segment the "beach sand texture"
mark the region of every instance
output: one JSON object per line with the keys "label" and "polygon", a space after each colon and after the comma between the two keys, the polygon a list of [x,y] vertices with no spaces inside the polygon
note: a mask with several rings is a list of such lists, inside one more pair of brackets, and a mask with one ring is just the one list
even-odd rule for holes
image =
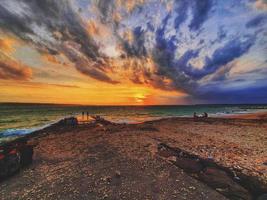
{"label": "beach sand texture", "polygon": [[[175,152],[175,148],[189,153],[202,159],[210,161],[237,173],[237,178],[242,175],[255,178],[249,180],[256,180],[255,184],[260,184],[262,196],[266,188],[267,178],[267,121],[263,119],[219,119],[211,118],[203,120],[196,120],[189,118],[170,118],[133,125],[125,124],[100,124],[80,125],[74,128],[68,127],[49,128],[40,132],[38,136],[31,141],[39,144],[34,149],[34,161],[30,167],[22,170],[14,176],[0,183],[0,193],[1,199],[213,199],[251,199],[256,196],[244,186],[237,184],[225,176],[225,172],[217,171],[216,167],[206,167],[205,170],[197,168],[198,164],[198,159],[190,160],[180,157]],[[214,188],[206,179],[212,180],[214,170],[217,178],[225,181],[234,189],[226,192],[220,184]]]}

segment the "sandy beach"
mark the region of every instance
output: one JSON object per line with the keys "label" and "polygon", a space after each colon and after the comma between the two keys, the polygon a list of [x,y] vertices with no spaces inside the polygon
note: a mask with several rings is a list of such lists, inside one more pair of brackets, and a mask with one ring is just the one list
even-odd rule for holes
{"label": "sandy beach", "polygon": [[260,113],[247,116],[242,115],[229,118],[210,118],[206,119],[178,118],[163,119],[139,124],[128,124],[100,123],[82,124],[75,127],[54,126],[38,132],[29,141],[35,144],[33,162],[29,167],[23,169],[18,173],[0,183],[0,193],[1,199],[212,199],[264,199],[267,192],[267,121]]}

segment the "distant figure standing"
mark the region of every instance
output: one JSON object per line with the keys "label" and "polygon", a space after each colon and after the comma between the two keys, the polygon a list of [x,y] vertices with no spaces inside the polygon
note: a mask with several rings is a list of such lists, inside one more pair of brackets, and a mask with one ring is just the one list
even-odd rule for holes
{"label": "distant figure standing", "polygon": [[89,112],[86,112],[87,116],[87,122],[89,119]]}
{"label": "distant figure standing", "polygon": [[205,111],[204,114],[204,118],[208,118],[208,115]]}
{"label": "distant figure standing", "polygon": [[195,111],[193,117],[196,118],[198,117],[196,113]]}
{"label": "distant figure standing", "polygon": [[82,119],[84,119],[84,112],[82,112]]}

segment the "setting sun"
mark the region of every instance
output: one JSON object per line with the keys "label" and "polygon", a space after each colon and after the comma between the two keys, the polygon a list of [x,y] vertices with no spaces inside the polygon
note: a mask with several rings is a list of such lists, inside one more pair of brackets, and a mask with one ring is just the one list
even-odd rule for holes
{"label": "setting sun", "polygon": [[144,94],[140,93],[139,93],[134,96],[135,98],[136,103],[143,103],[145,98],[146,98]]}

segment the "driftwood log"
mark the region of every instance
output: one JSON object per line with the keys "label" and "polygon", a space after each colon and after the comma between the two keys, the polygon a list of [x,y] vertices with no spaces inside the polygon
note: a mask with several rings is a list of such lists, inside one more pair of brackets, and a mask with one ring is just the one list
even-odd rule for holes
{"label": "driftwood log", "polygon": [[24,167],[28,165],[32,162],[33,150],[33,145],[27,144],[28,139],[26,138],[19,138],[15,140],[7,143],[1,146],[0,147],[0,180],[1,180],[14,174],[19,171],[22,167]]}

